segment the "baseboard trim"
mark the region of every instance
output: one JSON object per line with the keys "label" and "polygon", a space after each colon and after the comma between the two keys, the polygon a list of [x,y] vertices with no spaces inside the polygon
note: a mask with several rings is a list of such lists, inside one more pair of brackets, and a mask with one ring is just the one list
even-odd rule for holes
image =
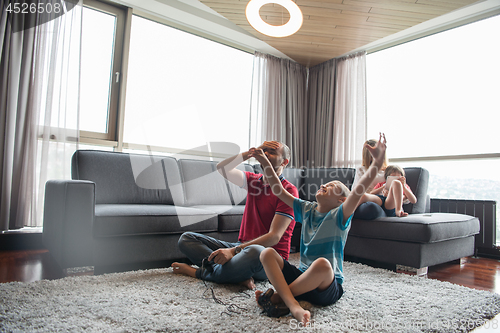
{"label": "baseboard trim", "polygon": [[42,232],[10,232],[6,233],[0,233],[0,251],[12,251],[33,250],[44,249],[42,238]]}

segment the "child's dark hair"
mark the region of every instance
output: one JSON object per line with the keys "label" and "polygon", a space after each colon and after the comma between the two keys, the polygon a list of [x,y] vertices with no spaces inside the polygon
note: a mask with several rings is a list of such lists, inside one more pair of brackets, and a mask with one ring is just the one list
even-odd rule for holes
{"label": "child's dark hair", "polygon": [[399,173],[403,176],[405,176],[405,172],[404,169],[396,165],[388,165],[386,169],[384,175],[385,179],[393,173],[395,172]]}

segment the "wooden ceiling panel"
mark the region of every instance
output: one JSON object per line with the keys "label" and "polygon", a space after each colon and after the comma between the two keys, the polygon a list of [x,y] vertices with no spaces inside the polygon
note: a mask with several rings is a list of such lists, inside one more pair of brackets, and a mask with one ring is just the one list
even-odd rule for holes
{"label": "wooden ceiling panel", "polygon": [[[303,12],[304,20],[301,29],[294,35],[282,38],[269,37],[258,32],[251,27],[245,16],[245,11],[248,0],[199,0],[204,4],[211,8],[234,23],[306,67],[311,67],[328,60],[345,54],[377,40],[476,2],[477,0],[308,0],[294,0]],[[263,20],[272,25],[281,25],[288,21],[289,15],[285,8],[271,2],[261,8],[260,13]]]}

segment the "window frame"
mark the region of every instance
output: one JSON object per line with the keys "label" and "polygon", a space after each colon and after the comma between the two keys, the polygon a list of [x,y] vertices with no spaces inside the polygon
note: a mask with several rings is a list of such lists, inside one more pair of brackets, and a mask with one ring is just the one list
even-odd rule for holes
{"label": "window frame", "polygon": [[[124,72],[127,68],[123,66],[123,57],[125,53],[124,47],[126,35],[127,13],[127,8],[113,4],[113,5],[94,0],[83,0],[83,6],[88,8],[106,13],[115,16],[116,20],[114,38],[112,66],[110,74],[111,78],[108,108],[107,128],[106,133],[102,133],[82,130],[79,131],[80,142],[88,144],[98,144],[107,146],[112,145],[117,146],[117,134],[119,131],[119,126],[118,121],[120,113],[119,107],[120,103],[121,87],[124,81]],[[118,83],[116,78],[118,73]]]}
{"label": "window frame", "polygon": [[[79,130],[79,140],[82,144],[89,145],[107,147],[112,147],[114,151],[121,152],[124,150],[130,150],[155,151],[163,153],[181,153],[186,150],[173,147],[151,146],[129,142],[124,142],[124,130],[125,108],[128,66],[131,30],[132,16],[135,15],[180,30],[241,51],[253,54],[254,50],[249,49],[230,41],[210,34],[157,15],[134,8],[106,1],[96,0],[84,0],[82,5],[114,15],[117,17],[115,36],[115,42],[113,54],[113,75],[118,72],[120,73],[120,78],[119,82],[113,82],[112,90],[113,95],[110,94],[110,105],[108,113],[108,133],[101,133]],[[194,153],[201,158],[226,158],[230,155],[219,154],[211,152],[201,151]]]}

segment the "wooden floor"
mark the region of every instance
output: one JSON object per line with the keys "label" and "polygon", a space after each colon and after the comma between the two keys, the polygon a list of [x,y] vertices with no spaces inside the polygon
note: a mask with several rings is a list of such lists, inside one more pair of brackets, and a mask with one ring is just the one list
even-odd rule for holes
{"label": "wooden floor", "polygon": [[[500,261],[493,259],[468,257],[461,265],[458,261],[429,267],[427,278],[435,279],[461,285],[472,288],[494,292],[500,294]],[[0,283],[17,281],[24,282],[30,282],[45,279],[51,280],[65,277],[64,273],[53,260],[47,250],[32,250],[28,251],[0,251]],[[74,273],[71,275],[93,274],[88,272]]]}

